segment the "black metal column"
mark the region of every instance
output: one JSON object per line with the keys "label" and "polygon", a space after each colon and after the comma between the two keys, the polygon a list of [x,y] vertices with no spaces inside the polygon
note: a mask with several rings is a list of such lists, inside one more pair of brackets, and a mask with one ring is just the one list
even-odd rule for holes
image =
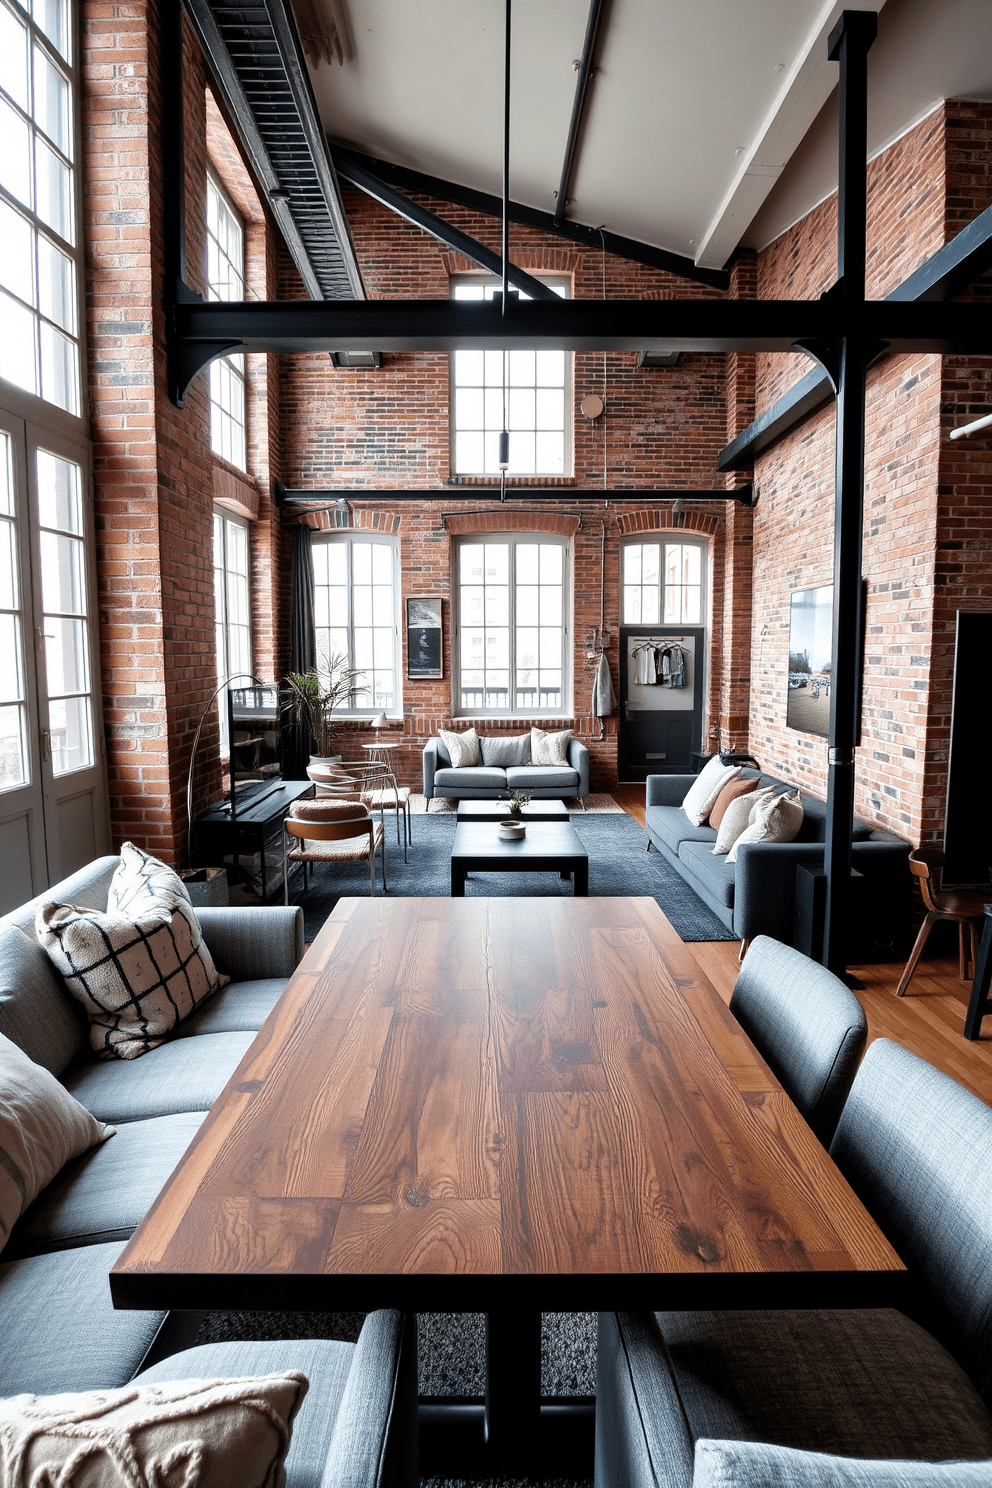
{"label": "black metal column", "polygon": [[822,962],[840,976],[846,970],[848,905],[850,896],[851,841],[863,663],[862,570],[866,346],[864,332],[867,164],[867,54],[876,35],[877,21],[873,12],[845,11],[829,39],[829,57],[840,62],[840,117],[838,207],[838,281],[834,291],[840,303],[841,335],[836,351],[837,394],[836,411],[833,651],[825,859],[827,888]]}

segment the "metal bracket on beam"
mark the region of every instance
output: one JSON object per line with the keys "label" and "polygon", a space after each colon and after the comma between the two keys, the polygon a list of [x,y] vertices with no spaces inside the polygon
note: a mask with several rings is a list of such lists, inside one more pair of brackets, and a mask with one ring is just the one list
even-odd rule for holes
{"label": "metal bracket on beam", "polygon": [[238,341],[198,342],[188,341],[173,335],[168,338],[167,360],[169,391],[170,398],[176,407],[184,409],[187,390],[194,377],[210,362],[216,358],[238,349],[242,343]]}

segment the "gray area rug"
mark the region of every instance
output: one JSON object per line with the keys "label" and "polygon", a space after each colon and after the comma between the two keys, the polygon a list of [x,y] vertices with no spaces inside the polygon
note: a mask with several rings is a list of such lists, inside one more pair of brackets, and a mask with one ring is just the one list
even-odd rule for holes
{"label": "gray area rug", "polygon": [[[646,853],[646,833],[623,811],[573,812],[571,822],[589,854],[589,894],[604,896],[653,895],[683,941],[727,941],[736,939],[658,852]],[[412,843],[406,864],[396,843],[394,823],[386,818],[387,883],[389,896],[449,897],[450,889],[450,851],[455,828],[455,813],[433,812],[412,818]],[[368,895],[368,863],[319,865],[308,889],[293,896],[304,908],[306,941],[312,940],[341,895]],[[573,887],[554,873],[480,873],[469,876],[465,896],[571,896]]]}

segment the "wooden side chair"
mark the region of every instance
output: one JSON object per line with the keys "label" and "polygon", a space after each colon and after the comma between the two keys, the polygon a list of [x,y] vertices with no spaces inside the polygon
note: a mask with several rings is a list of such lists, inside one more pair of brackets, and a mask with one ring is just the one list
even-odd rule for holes
{"label": "wooden side chair", "polygon": [[[374,819],[364,802],[324,798],[316,800],[301,800],[294,803],[292,814],[285,819],[283,844],[284,872],[284,901],[288,904],[288,876],[290,864],[300,862],[304,869],[304,892],[307,886],[308,873],[318,863],[357,862],[367,857],[369,864],[370,896],[376,896],[375,852],[381,855],[383,892],[387,890],[383,823]],[[299,845],[289,849],[290,840],[296,841]]]}
{"label": "wooden side chair", "polygon": [[394,811],[396,818],[397,845],[403,847],[404,861],[408,862],[408,846],[412,844],[410,800],[411,792],[409,787],[398,785],[395,774],[388,766],[378,762],[361,761],[357,762],[342,762],[326,767],[307,766],[307,776],[316,784],[318,797],[325,795],[348,796],[362,800],[367,805],[378,810],[381,819],[385,810]]}
{"label": "wooden side chair", "polygon": [[945,858],[943,850],[936,847],[918,847],[909,854],[909,866],[918,883],[926,912],[923,922],[896,991],[896,996],[903,996],[932,929],[937,922],[943,920],[957,922],[959,929],[959,974],[962,980],[968,980],[969,967],[973,966],[977,950],[978,938],[986,904],[992,901],[992,890],[942,890],[941,874]]}

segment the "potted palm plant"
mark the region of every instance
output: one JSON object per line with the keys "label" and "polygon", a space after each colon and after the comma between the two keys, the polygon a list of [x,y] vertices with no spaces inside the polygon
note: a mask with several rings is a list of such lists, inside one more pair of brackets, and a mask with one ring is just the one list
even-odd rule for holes
{"label": "potted palm plant", "polygon": [[315,765],[323,765],[341,757],[335,751],[336,738],[342,723],[341,715],[337,711],[363,691],[364,672],[347,666],[347,657],[339,654],[329,657],[326,670],[312,669],[305,673],[291,673],[284,680],[289,693],[287,710],[294,724],[308,734],[311,749],[310,762]]}

